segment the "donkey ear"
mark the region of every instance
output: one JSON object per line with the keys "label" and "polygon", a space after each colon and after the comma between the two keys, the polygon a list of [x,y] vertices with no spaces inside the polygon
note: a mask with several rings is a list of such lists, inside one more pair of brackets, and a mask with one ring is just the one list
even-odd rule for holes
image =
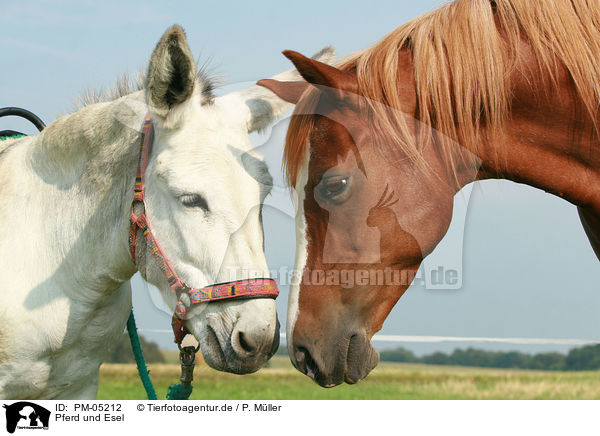
{"label": "donkey ear", "polygon": [[[284,116],[288,111],[292,109],[292,104],[296,101],[306,87],[306,83],[302,81],[300,76],[296,70],[291,70],[275,76],[271,79],[267,80],[268,84],[277,83],[286,84],[285,87],[290,86],[294,88],[294,93],[282,95],[272,90],[270,86],[265,86],[262,82],[258,85],[254,85],[240,91],[233,92],[217,99],[222,101],[233,99],[238,106],[241,99],[244,110],[244,115],[247,126],[248,132],[260,130]],[[327,46],[313,56],[315,58],[325,62],[333,62],[335,55],[334,48]]]}
{"label": "donkey ear", "polygon": [[146,101],[152,113],[165,120],[172,109],[189,99],[193,95],[196,77],[196,65],[187,42],[184,30],[179,25],[174,25],[164,33],[153,52],[148,68],[145,91],[146,95]]}
{"label": "donkey ear", "polygon": [[349,94],[358,94],[358,82],[355,74],[343,71],[337,68],[314,59],[308,58],[297,52],[286,49],[283,53],[295,66],[297,70],[306,81],[320,89],[324,93],[338,100],[344,100],[348,98]]}

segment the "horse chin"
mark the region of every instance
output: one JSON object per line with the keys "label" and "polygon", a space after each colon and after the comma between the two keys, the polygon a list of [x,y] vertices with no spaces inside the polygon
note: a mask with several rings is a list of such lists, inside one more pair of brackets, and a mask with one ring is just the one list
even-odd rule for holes
{"label": "horse chin", "polygon": [[346,365],[346,370],[344,376],[344,381],[349,384],[354,384],[365,378],[377,365],[379,362],[379,353],[371,345],[366,337],[358,336],[352,336],[348,350]]}
{"label": "horse chin", "polygon": [[[292,361],[297,369],[305,374],[322,387],[329,388],[337,386],[343,383],[354,384],[362,380],[375,368],[379,361],[379,353],[372,347],[368,338],[361,334],[354,334],[347,341],[347,349],[338,348],[337,358],[331,361],[331,356],[336,356],[331,351],[334,347],[328,348],[329,352],[315,356],[305,347],[296,347],[295,357]],[[346,341],[337,341],[341,344]]]}

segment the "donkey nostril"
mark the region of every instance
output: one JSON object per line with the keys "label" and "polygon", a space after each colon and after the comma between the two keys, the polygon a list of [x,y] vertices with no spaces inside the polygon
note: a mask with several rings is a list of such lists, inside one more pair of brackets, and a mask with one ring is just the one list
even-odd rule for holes
{"label": "donkey nostril", "polygon": [[247,353],[252,353],[256,351],[256,347],[248,338],[244,333],[240,331],[238,335],[238,341],[241,348]]}
{"label": "donkey nostril", "polygon": [[250,324],[247,319],[245,322],[238,322],[231,334],[230,338],[232,350],[237,356],[238,359],[268,359],[273,341],[273,324],[265,322],[257,324],[255,320]]}

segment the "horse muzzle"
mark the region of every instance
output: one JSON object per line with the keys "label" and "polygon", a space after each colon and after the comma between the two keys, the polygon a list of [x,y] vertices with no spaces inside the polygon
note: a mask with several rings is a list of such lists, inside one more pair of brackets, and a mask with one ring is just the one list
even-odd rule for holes
{"label": "horse muzzle", "polygon": [[353,384],[365,378],[379,362],[379,354],[371,345],[368,337],[362,333],[352,333],[340,338],[332,338],[326,342],[322,341],[313,341],[301,338],[293,343],[291,360],[296,368],[311,378],[322,387],[333,387],[343,383]]}

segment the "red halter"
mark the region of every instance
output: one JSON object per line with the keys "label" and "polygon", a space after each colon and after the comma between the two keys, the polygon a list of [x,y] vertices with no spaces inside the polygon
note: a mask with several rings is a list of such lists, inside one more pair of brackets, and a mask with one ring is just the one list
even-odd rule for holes
{"label": "red halter", "polygon": [[141,230],[149,250],[158,264],[171,288],[176,293],[178,300],[172,319],[172,326],[176,343],[180,344],[188,331],[184,324],[189,307],[203,303],[228,299],[257,298],[263,297],[276,298],[279,292],[275,281],[269,278],[249,279],[216,284],[201,288],[191,288],[180,279],[159,244],[153,233],[146,214],[144,178],[153,139],[153,129],[151,115],[147,114],[143,123],[141,135],[139,159],[134,188],[134,197],[132,202],[130,218],[129,242],[130,254],[137,266],[135,256],[137,233]]}

